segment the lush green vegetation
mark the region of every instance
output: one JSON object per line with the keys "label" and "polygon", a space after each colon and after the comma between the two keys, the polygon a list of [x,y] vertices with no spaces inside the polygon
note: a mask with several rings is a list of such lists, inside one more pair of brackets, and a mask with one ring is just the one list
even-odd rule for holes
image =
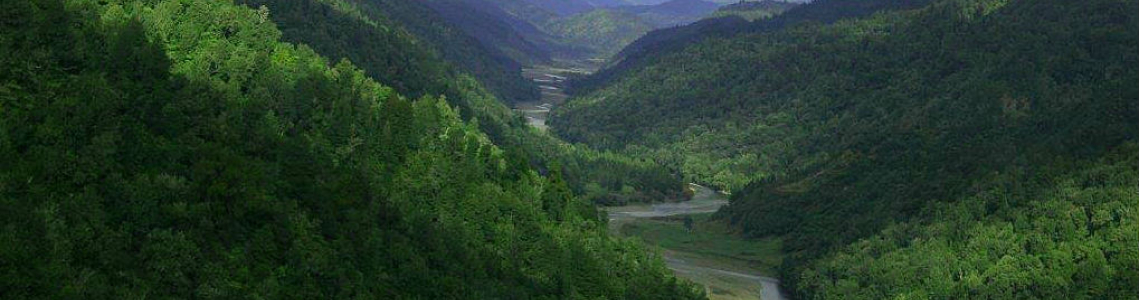
{"label": "lush green vegetation", "polygon": [[1130,144],[1099,160],[1083,161],[1045,171],[1036,178],[1025,178],[1010,174],[996,174],[975,192],[949,203],[940,203],[929,208],[922,221],[895,224],[872,236],[852,244],[811,264],[800,276],[798,288],[819,298],[864,299],[902,298],[911,299],[1135,299],[1139,293],[1139,201],[1139,146]]}
{"label": "lush green vegetation", "polygon": [[[363,60],[364,69],[378,69],[387,71],[367,73],[382,82],[388,78],[399,78],[404,74],[413,73],[412,78],[424,78],[422,81],[404,81],[405,90],[419,94],[442,94],[453,105],[459,108],[463,117],[468,120],[477,120],[479,126],[498,145],[544,172],[547,166],[560,166],[570,186],[577,194],[586,196],[590,201],[607,204],[683,198],[683,184],[671,172],[648,160],[631,158],[611,153],[601,153],[582,146],[572,146],[529,128],[520,116],[516,116],[480,84],[465,74],[458,72],[437,54],[436,48],[423,45],[420,38],[405,31],[400,23],[388,21],[382,14],[359,12],[364,10],[347,2],[330,0],[324,1],[268,0],[263,2],[247,2],[251,4],[267,4],[270,11],[284,10],[279,17],[270,13],[270,18],[283,20],[285,37],[297,42],[314,45],[317,52],[328,56]],[[419,10],[411,11],[387,11],[387,14],[404,13],[399,19],[427,19],[431,16],[417,17],[432,12]],[[359,41],[359,37],[370,37],[374,43]],[[417,72],[407,70],[425,70]]]}
{"label": "lush green vegetation", "polygon": [[368,75],[383,82],[390,82],[399,92],[414,96],[429,93],[455,97],[469,91],[455,83],[459,72],[473,75],[498,98],[507,102],[532,100],[538,97],[538,90],[532,83],[521,77],[519,64],[496,49],[485,47],[477,40],[454,28],[430,8],[417,1],[368,0],[242,0],[237,2],[253,7],[265,6],[271,11],[270,18],[280,26],[286,40],[306,43],[325,56],[337,59],[344,58],[349,59],[368,71]]}
{"label": "lush green vegetation", "polygon": [[574,94],[585,94],[612,84],[615,80],[629,75],[628,73],[655,63],[663,56],[673,55],[691,45],[710,38],[729,38],[741,35],[775,31],[801,24],[812,24],[816,23],[829,24],[842,20],[867,16],[878,12],[910,9],[922,7],[932,0],[814,0],[771,18],[757,20],[750,22],[738,16],[731,16],[701,20],[690,25],[660,29],[650,32],[626,47],[612,58],[612,65],[587,78],[579,78],[574,80],[569,91]]}
{"label": "lush green vegetation", "polygon": [[776,1],[777,0],[763,0],[752,2],[741,2],[721,7],[712,14],[712,18],[731,16],[737,16],[749,21],[754,21],[760,19],[770,18],[780,14],[798,5],[797,3]]}
{"label": "lush green vegetation", "polygon": [[[540,177],[516,148],[497,147],[481,130],[482,119],[463,120],[450,103],[428,94],[410,99],[368,77],[365,72],[344,59],[333,65],[307,46],[284,43],[269,8],[253,9],[226,1],[194,0],[118,1],[0,1],[0,172],[0,299],[262,298],[283,299],[345,298],[416,299],[695,299],[702,295],[670,275],[661,262],[634,243],[610,239],[592,206],[576,199],[556,167]],[[335,23],[366,20],[346,7],[337,6],[311,18],[348,15]],[[458,86],[478,87],[459,78]]]}
{"label": "lush green vegetation", "polygon": [[616,10],[604,9],[598,9],[560,19],[547,27],[552,34],[562,37],[566,43],[581,45],[587,45],[597,53],[603,56],[608,56],[618,52],[621,48],[635,40],[647,32],[653,29],[652,25],[642,20],[636,15]]}
{"label": "lush green vegetation", "polygon": [[790,253],[783,268],[785,282],[805,298],[1057,298],[1072,299],[1133,298],[1136,293],[1134,255],[1136,196],[1134,173],[1136,147],[1127,145],[1139,138],[1139,49],[1139,21],[1134,0],[1028,1],[942,0],[919,9],[880,13],[863,19],[825,23],[777,21],[803,15],[836,16],[807,4],[762,23],[767,29],[693,38],[674,49],[648,54],[596,87],[571,100],[553,114],[551,126],[567,140],[654,158],[696,180],[732,190],[732,204],[718,216],[753,236],[782,236]]}
{"label": "lush green vegetation", "polygon": [[548,0],[431,0],[426,3],[441,13],[448,22],[462,24],[460,28],[492,48],[499,48],[519,61],[550,63],[533,57],[542,57],[546,59],[573,60],[608,57],[652,29],[689,23],[709,15],[717,8],[717,4],[698,0],[677,0],[651,5],[630,6],[620,1]]}
{"label": "lush green vegetation", "polygon": [[650,220],[632,222],[621,227],[620,233],[625,236],[640,238],[648,244],[658,246],[664,249],[700,255],[703,259],[719,260],[719,264],[726,265],[725,269],[733,269],[730,265],[744,263],[749,268],[759,270],[766,274],[775,274],[782,261],[781,242],[777,239],[752,240],[746,239],[721,222],[709,220],[710,214],[697,214],[660,218]]}

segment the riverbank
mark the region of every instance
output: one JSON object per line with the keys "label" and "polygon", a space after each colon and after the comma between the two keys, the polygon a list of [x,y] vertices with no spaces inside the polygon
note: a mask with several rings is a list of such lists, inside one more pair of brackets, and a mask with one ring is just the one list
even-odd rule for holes
{"label": "riverbank", "polygon": [[535,101],[522,101],[515,104],[513,109],[523,114],[531,126],[543,130],[549,129],[546,123],[550,110],[554,107],[563,103],[567,100],[568,96],[564,91],[568,80],[571,76],[580,76],[590,74],[596,70],[601,62],[590,60],[583,61],[559,61],[553,65],[538,65],[522,69],[522,77],[531,80],[540,88],[541,98]]}
{"label": "riverbank", "polygon": [[755,299],[774,300],[784,299],[778,285],[779,281],[771,277],[782,260],[781,241],[777,239],[749,240],[738,236],[722,223],[709,220],[710,215],[728,202],[726,196],[701,186],[693,185],[695,190],[693,200],[673,203],[644,204],[607,208],[610,232],[618,236],[638,238],[658,249],[668,265],[678,276],[704,286],[709,298],[715,300]]}

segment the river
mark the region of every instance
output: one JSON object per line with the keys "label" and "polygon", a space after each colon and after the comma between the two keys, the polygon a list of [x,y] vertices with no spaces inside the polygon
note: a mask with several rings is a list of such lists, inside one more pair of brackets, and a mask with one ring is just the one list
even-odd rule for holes
{"label": "river", "polygon": [[514,110],[522,113],[530,125],[542,130],[547,130],[546,121],[550,111],[554,106],[562,104],[568,97],[564,92],[569,76],[577,74],[588,74],[597,68],[594,66],[577,62],[575,67],[535,66],[523,69],[523,77],[532,80],[540,88],[541,98],[536,101],[529,101],[519,102],[514,105]]}
{"label": "river", "polygon": [[[746,262],[734,261],[720,257],[712,258],[705,254],[664,249],[661,253],[667,265],[679,277],[685,278],[704,286],[711,300],[759,299],[766,300],[781,300],[785,299],[780,289],[778,279],[759,275],[759,271],[748,267]],[[620,235],[620,228],[625,225],[654,218],[698,214],[711,213],[728,204],[726,196],[705,187],[693,184],[694,197],[688,201],[671,203],[641,204],[606,208],[610,218],[609,224],[610,232],[615,235]],[[587,74],[596,69],[594,65],[578,63],[576,67],[561,68],[549,66],[537,66],[523,70],[523,76],[535,82],[541,90],[541,98],[537,101],[520,102],[515,104],[514,110],[523,113],[530,125],[542,130],[548,130],[546,122],[550,111],[553,107],[562,104],[568,97],[564,92],[568,77],[574,74]]]}
{"label": "river", "polygon": [[[712,300],[727,299],[747,299],[782,300],[786,298],[780,289],[778,279],[762,276],[759,271],[748,267],[746,262],[734,261],[720,257],[712,257],[708,254],[662,249],[662,255],[667,265],[679,277],[685,278],[704,286]],[[606,208],[610,219],[609,224],[611,233],[620,235],[620,228],[632,223],[648,221],[653,218],[669,217],[714,212],[728,203],[726,196],[699,185],[692,185],[695,191],[694,197],[688,201],[672,203],[643,204]]]}

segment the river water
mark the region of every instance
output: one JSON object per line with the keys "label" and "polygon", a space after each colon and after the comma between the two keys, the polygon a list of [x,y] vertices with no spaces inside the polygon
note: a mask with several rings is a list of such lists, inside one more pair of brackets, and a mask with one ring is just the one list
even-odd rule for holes
{"label": "river water", "polygon": [[[668,267],[674,271],[677,276],[688,279],[707,288],[711,299],[746,299],[785,300],[777,279],[760,275],[757,271],[743,267],[744,263],[726,267],[723,263],[708,258],[701,254],[664,250],[662,255]],[[605,208],[609,216],[610,233],[617,235],[623,225],[643,219],[691,214],[711,213],[728,204],[727,197],[708,188],[692,184],[695,191],[694,197],[688,201],[671,203],[642,204]],[[717,293],[717,287],[732,291],[734,293]]]}
{"label": "river water", "polygon": [[562,68],[550,66],[539,66],[523,69],[523,77],[534,81],[538,86],[541,92],[541,98],[536,101],[517,102],[514,106],[514,110],[522,113],[530,125],[543,130],[549,129],[546,123],[550,110],[554,107],[563,103],[568,97],[564,91],[569,76],[576,74],[589,74],[592,67],[587,65],[583,67],[572,67]]}
{"label": "river water", "polygon": [[[774,278],[761,276],[754,270],[737,267],[728,267],[695,253],[688,253],[666,250],[661,253],[667,265],[679,277],[686,278],[709,289],[709,297],[714,300],[754,299],[771,300],[785,300],[779,286],[779,281]],[[693,184],[694,196],[690,201],[670,203],[640,204],[605,208],[610,218],[609,227],[612,234],[617,235],[621,226],[642,219],[690,214],[713,213],[728,203],[727,197],[708,188]],[[522,113],[530,125],[542,130],[548,130],[546,122],[550,111],[553,107],[562,104],[568,97],[564,92],[568,77],[572,74],[586,74],[591,71],[583,68],[559,68],[548,66],[537,66],[523,70],[523,76],[535,82],[541,90],[541,100],[515,103],[514,110]],[[728,295],[718,293],[714,287],[723,287],[735,293]]]}

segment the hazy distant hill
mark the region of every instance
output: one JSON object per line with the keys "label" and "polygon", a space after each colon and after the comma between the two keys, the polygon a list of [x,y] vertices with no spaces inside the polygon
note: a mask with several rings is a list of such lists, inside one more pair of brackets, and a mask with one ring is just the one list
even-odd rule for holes
{"label": "hazy distant hill", "polygon": [[572,44],[588,46],[603,56],[611,55],[617,52],[622,48],[654,28],[651,24],[643,20],[637,15],[620,10],[608,9],[595,9],[595,10],[561,19],[547,28],[553,34],[562,37],[564,42]]}
{"label": "hazy distant hill", "polygon": [[774,17],[750,22],[738,17],[734,18],[728,17],[699,21],[689,25],[653,30],[624,48],[611,59],[611,66],[600,71],[587,78],[576,80],[572,83],[571,91],[575,93],[587,92],[607,83],[629,69],[635,68],[655,56],[670,53],[695,42],[714,37],[730,37],[738,34],[778,30],[796,24],[817,22],[826,24],[845,19],[866,16],[876,12],[919,8],[933,0],[817,0],[807,4],[800,5]]}
{"label": "hazy distant hill", "polygon": [[557,14],[561,16],[566,16],[586,12],[595,8],[595,7],[589,0],[524,0],[538,7]]}
{"label": "hazy distant hill", "polygon": [[602,7],[612,7],[632,5],[627,1],[623,0],[585,0],[589,3],[595,7],[601,8]]}
{"label": "hazy distant hill", "polygon": [[496,49],[520,63],[528,65],[533,64],[548,63],[550,59],[551,46],[549,44],[550,36],[530,23],[517,18],[498,7],[483,0],[429,0],[423,2],[436,11],[456,28],[477,39],[486,47]]}
{"label": "hazy distant hill", "polygon": [[800,4],[793,2],[787,2],[775,0],[762,0],[764,1],[747,2],[743,2],[731,4],[721,7],[714,12],[711,17],[715,17],[738,16],[747,20],[751,21],[773,17],[793,8]]}
{"label": "hazy distant hill", "polygon": [[621,7],[620,10],[637,15],[641,19],[652,24],[658,28],[687,24],[708,16],[714,12],[720,5],[715,3],[702,0],[671,0],[669,1],[652,5],[642,5]]}

